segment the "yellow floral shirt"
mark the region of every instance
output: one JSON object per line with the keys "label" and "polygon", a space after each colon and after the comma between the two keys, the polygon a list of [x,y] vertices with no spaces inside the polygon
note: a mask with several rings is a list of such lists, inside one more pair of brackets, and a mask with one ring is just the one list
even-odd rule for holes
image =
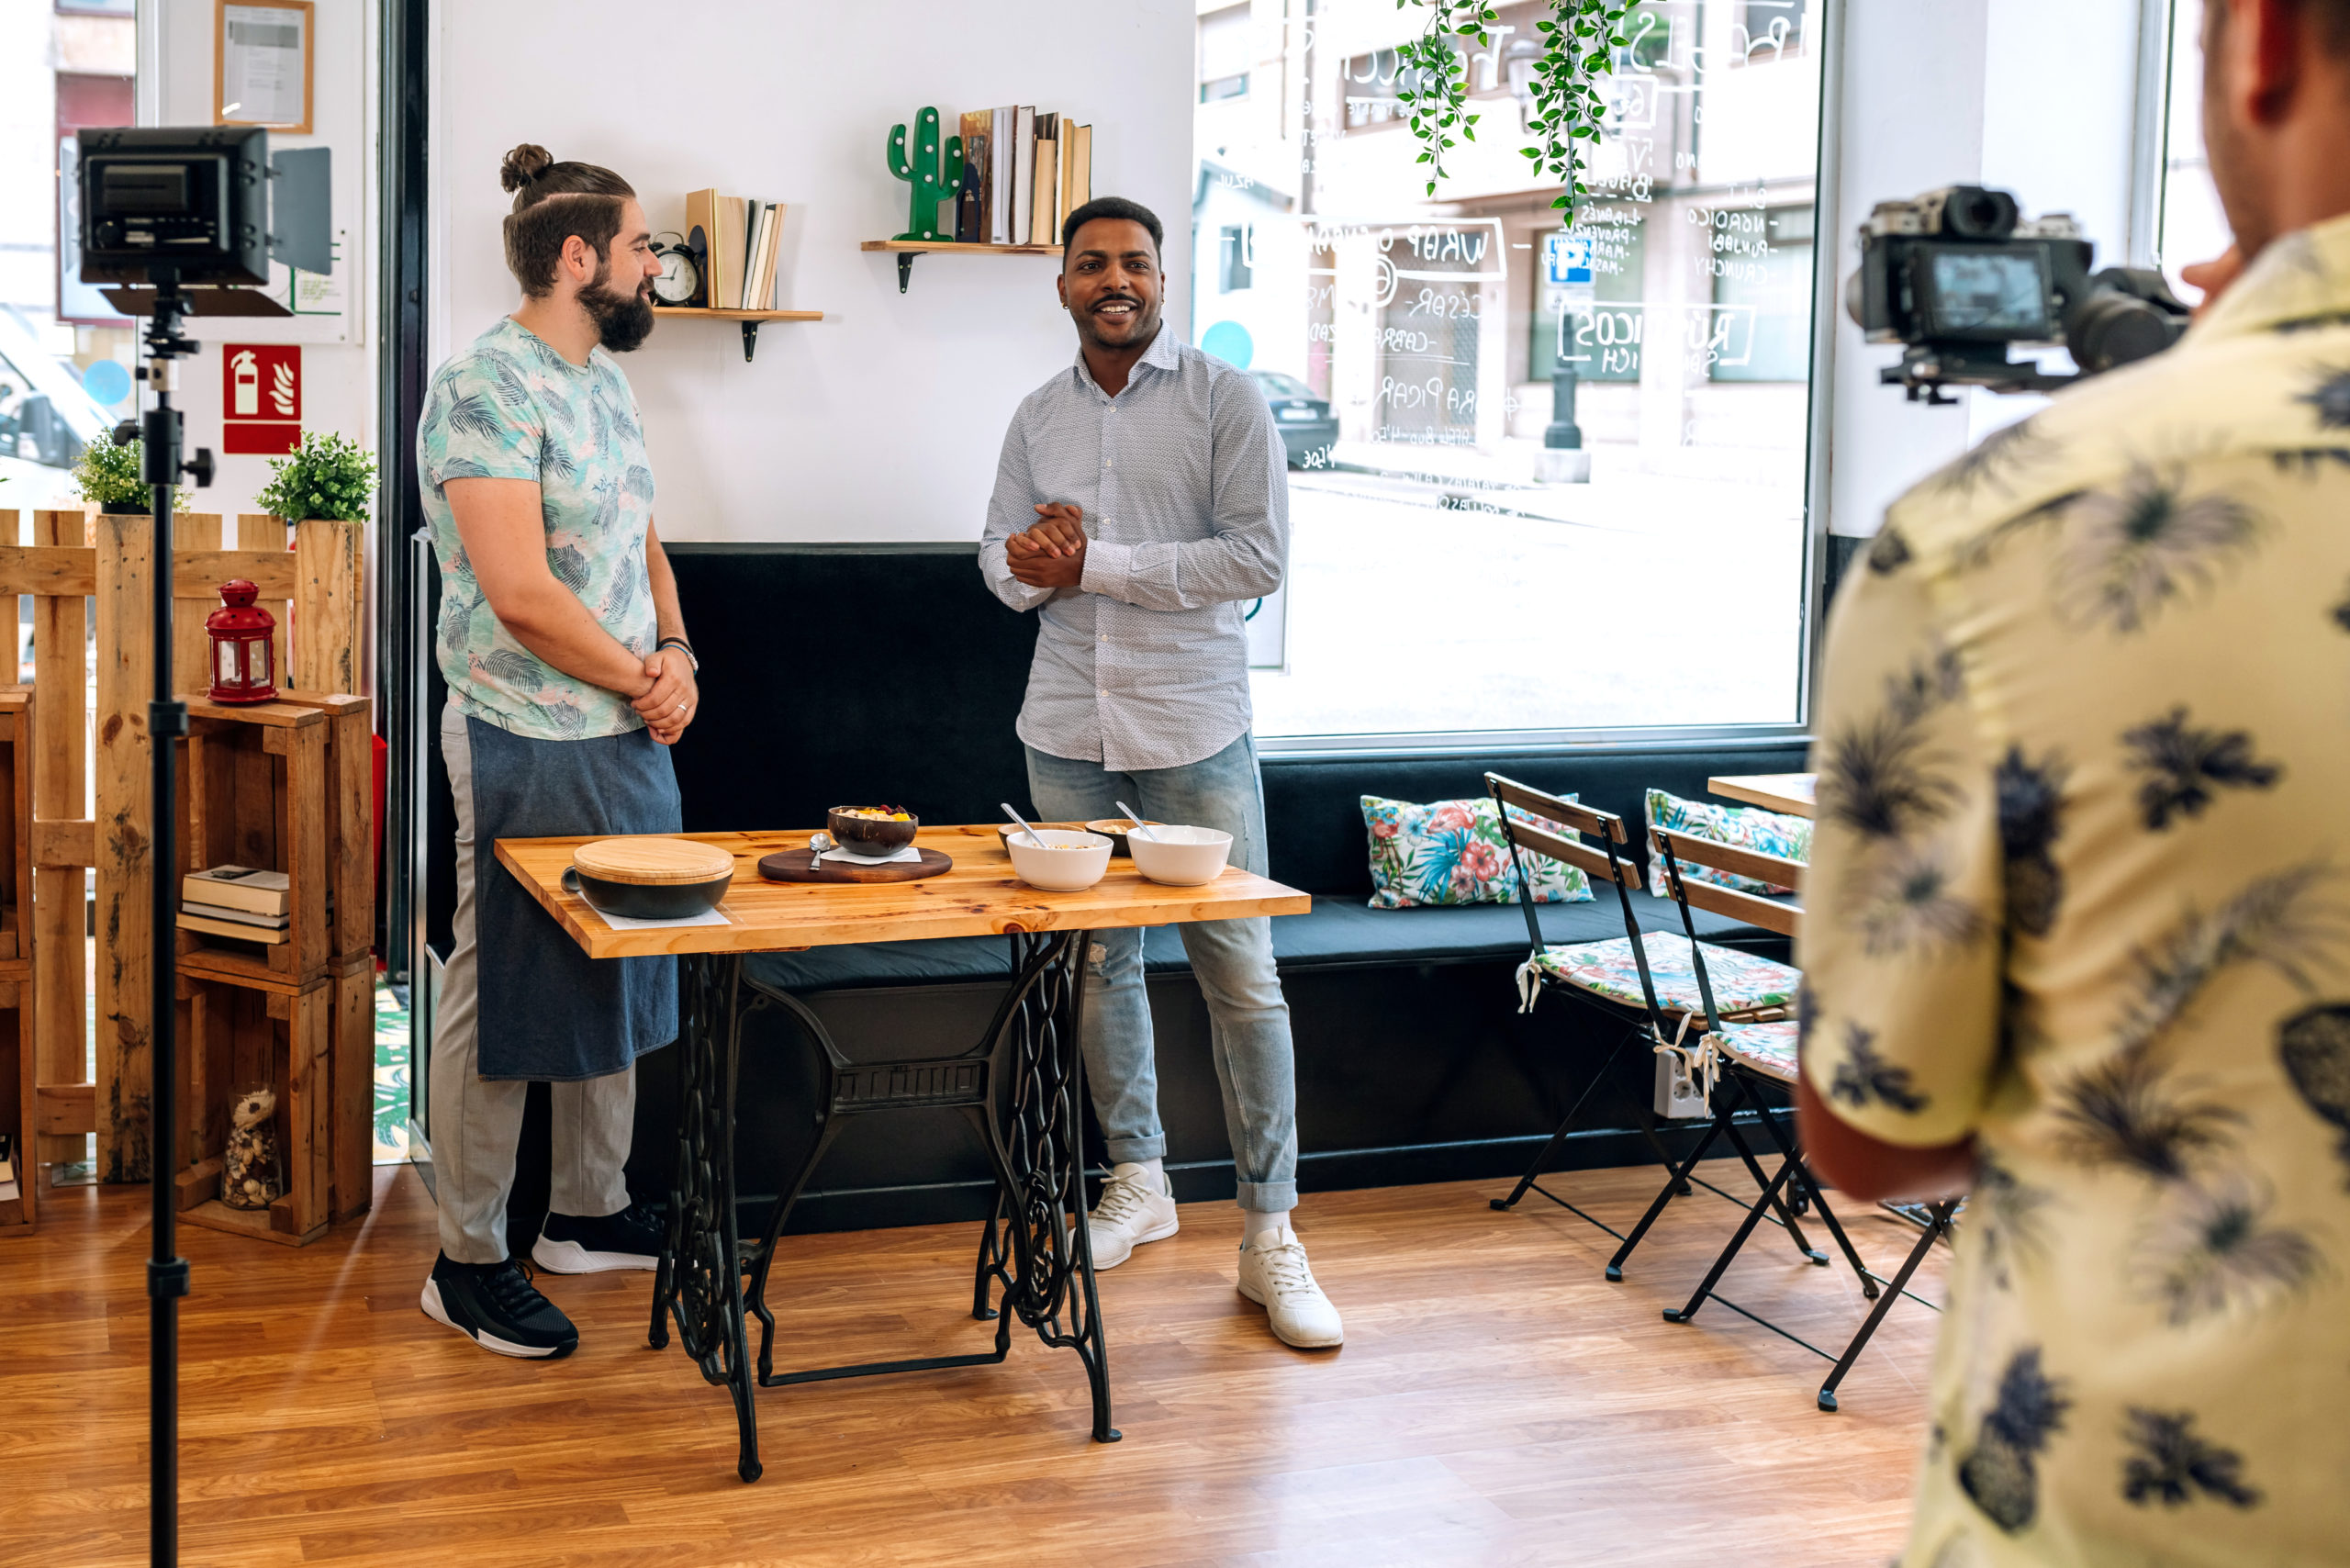
{"label": "yellow floral shirt", "polygon": [[1803,1071],[1839,1116],[1883,1141],[1917,1147],[1976,1136],[1982,1171],[1961,1222],[1907,1568],[2350,1563],[2350,217],[2276,241],[2174,351],[2067,391],[1897,502],[1834,609],[1815,734],[1819,804],[1807,898]]}

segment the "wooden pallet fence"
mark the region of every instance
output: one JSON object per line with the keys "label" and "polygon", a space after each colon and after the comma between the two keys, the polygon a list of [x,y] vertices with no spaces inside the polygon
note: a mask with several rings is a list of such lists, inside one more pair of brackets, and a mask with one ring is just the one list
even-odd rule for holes
{"label": "wooden pallet fence", "polygon": [[33,995],[28,963],[0,964],[0,1128],[11,1133],[17,1195],[0,1198],[0,1232],[14,1226],[30,1226],[37,1219],[39,1193],[31,1139],[38,1131],[34,1038],[32,1025]]}
{"label": "wooden pallet fence", "polygon": [[[44,1132],[39,1161],[80,1159],[80,1134],[96,1131],[101,1180],[143,1182],[150,1172],[149,1097],[153,1064],[147,960],[153,943],[146,882],[152,832],[147,718],[155,651],[149,609],[155,570],[150,519],[52,510],[33,514],[33,545],[0,544],[0,593],[34,596],[34,727],[31,943],[37,1035],[35,1119]],[[240,576],[254,582],[280,624],[274,644],[282,682],[310,691],[347,690],[357,684],[363,528],[358,523],[307,521],[295,525],[258,514],[239,517],[238,549],[223,549],[218,514],[183,513],[174,521],[173,684],[199,691],[209,682],[203,620],[218,604],[217,585]],[[96,868],[98,1078],[87,1077],[83,1030],[84,871]],[[87,701],[87,603],[95,597],[97,613],[95,730]],[[17,513],[0,510],[0,541],[19,538]],[[372,925],[372,885],[353,924]],[[96,814],[84,815],[94,772]]]}
{"label": "wooden pallet fence", "polygon": [[31,798],[32,700],[28,689],[0,688],[0,1132],[7,1133],[18,1195],[0,1198],[0,1226],[32,1224],[38,1214],[37,1141],[39,1132],[36,1037],[33,1029],[29,920],[32,914]]}

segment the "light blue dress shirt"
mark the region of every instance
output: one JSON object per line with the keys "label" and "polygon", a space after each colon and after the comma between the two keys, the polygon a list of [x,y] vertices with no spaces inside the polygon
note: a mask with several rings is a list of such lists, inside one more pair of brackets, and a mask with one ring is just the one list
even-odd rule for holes
{"label": "light blue dress shirt", "polygon": [[[1247,606],[1281,586],[1290,534],[1285,448],[1264,397],[1249,375],[1179,341],[1164,325],[1115,398],[1102,391],[1081,357],[1023,400],[1007,431],[979,555],[989,588],[1014,610],[1039,610],[1042,622],[1017,734],[1037,750],[1123,771],[1177,767],[1214,755],[1249,729],[1251,719],[1245,621]],[[1037,521],[1037,504],[1076,505],[1089,540],[1080,588],[1054,589],[1021,584],[1007,568],[1006,539]]]}

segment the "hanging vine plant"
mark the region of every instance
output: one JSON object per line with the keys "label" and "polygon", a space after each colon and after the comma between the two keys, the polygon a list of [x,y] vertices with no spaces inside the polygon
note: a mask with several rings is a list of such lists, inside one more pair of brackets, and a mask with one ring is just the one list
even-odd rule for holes
{"label": "hanging vine plant", "polygon": [[[1519,151],[1559,182],[1562,190],[1553,202],[1568,222],[1588,188],[1582,176],[1606,108],[1597,81],[1614,70],[1615,50],[1631,46],[1622,26],[1635,0],[1551,0],[1550,17],[1535,24],[1542,44],[1528,83],[1534,103],[1526,122],[1537,143]],[[1469,61],[1454,39],[1467,38],[1488,49],[1499,12],[1484,0],[1414,0],[1431,13],[1424,34],[1399,49],[1399,100],[1408,106],[1410,129],[1424,147],[1416,162],[1429,165],[1427,193],[1433,197],[1445,174],[1445,155],[1461,140],[1473,140],[1479,115],[1467,112]]]}

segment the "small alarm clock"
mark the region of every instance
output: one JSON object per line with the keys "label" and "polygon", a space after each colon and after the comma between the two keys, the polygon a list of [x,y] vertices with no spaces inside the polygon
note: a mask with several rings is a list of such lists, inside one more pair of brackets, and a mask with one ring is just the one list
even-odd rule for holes
{"label": "small alarm clock", "polygon": [[655,237],[651,249],[662,263],[662,272],[653,280],[652,291],[657,304],[677,308],[696,305],[703,298],[702,276],[699,252],[681,236],[670,230]]}

